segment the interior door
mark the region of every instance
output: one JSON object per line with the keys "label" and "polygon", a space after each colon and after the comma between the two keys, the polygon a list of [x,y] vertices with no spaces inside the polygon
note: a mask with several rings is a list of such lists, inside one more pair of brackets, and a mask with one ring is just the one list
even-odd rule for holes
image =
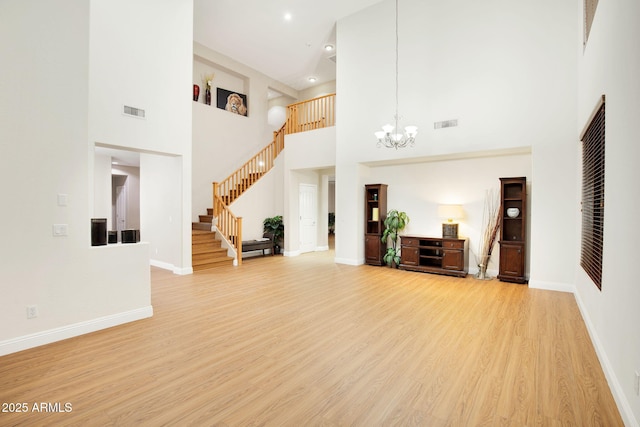
{"label": "interior door", "polygon": [[116,186],[116,228],[119,237],[121,235],[121,231],[126,229],[127,197],[127,190],[126,186]]}
{"label": "interior door", "polygon": [[300,251],[301,253],[314,251],[317,245],[317,186],[310,184],[300,184],[299,191],[299,207],[300,217],[299,222],[300,244]]}

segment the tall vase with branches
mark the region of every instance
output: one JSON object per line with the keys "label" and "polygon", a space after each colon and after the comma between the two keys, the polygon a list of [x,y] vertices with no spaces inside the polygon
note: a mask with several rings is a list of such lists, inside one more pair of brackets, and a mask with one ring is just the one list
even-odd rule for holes
{"label": "tall vase with branches", "polygon": [[499,194],[496,189],[491,189],[486,192],[485,196],[483,216],[483,231],[480,237],[478,251],[478,273],[476,277],[483,280],[489,279],[486,272],[492,253],[500,226],[500,211]]}

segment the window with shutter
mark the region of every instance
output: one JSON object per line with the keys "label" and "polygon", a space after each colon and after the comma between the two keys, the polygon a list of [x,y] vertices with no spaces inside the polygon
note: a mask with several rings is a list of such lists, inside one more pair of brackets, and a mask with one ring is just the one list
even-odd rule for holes
{"label": "window with shutter", "polygon": [[581,138],[583,144],[582,157],[582,203],[581,266],[594,282],[601,290],[602,272],[603,238],[605,175],[605,99],[603,95]]}

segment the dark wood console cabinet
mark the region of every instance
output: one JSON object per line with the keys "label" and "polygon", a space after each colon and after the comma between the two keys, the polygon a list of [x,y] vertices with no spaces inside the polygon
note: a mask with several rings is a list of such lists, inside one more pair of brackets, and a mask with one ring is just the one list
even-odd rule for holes
{"label": "dark wood console cabinet", "polygon": [[466,277],[468,270],[468,243],[467,239],[455,239],[415,236],[400,236],[401,242],[401,259],[399,269],[434,273],[462,277]]}
{"label": "dark wood console cabinet", "polygon": [[371,184],[365,186],[365,244],[364,248],[365,256],[365,263],[371,265],[384,265],[384,255],[387,249],[387,244],[381,240],[384,229],[384,222],[387,212],[387,184]]}
{"label": "dark wood console cabinet", "polygon": [[524,284],[529,281],[525,275],[526,248],[527,240],[526,230],[527,214],[526,177],[517,177],[515,178],[500,178],[501,183],[500,202],[501,200],[500,213],[501,222],[500,233],[500,255],[498,280]]}

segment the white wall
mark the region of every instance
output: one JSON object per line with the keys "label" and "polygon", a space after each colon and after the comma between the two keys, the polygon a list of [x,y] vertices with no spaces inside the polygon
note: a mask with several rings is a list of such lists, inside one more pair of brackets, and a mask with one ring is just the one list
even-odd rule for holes
{"label": "white wall", "polygon": [[[640,53],[636,42],[640,39],[638,20],[640,16],[640,3],[634,0],[614,0],[606,2],[599,2],[586,49],[581,48],[582,33],[576,34],[576,48],[579,52],[579,112],[575,127],[575,133],[581,132],[601,95],[606,94],[605,199],[602,291],[598,290],[581,268],[575,263],[577,298],[626,424],[638,426],[640,419],[640,398],[634,391],[635,372],[640,372],[640,336],[638,329],[640,314],[638,307],[640,296],[634,256],[640,236],[640,230],[636,225],[640,212],[640,205],[636,183],[640,182],[640,169],[637,164],[640,154],[638,142],[637,120],[640,115]],[[574,207],[576,228],[581,222],[578,197]],[[577,186],[581,186],[581,177],[579,173],[573,175]]]}
{"label": "white wall", "polygon": [[[142,153],[140,157],[140,195],[141,239],[149,242],[151,261],[153,265],[172,270],[178,274],[190,273],[191,259],[183,259],[183,253],[191,253],[191,240],[186,237],[180,225],[189,220],[188,211],[183,210],[183,204],[173,195],[180,195],[183,187],[182,176],[182,166],[185,160],[179,156],[167,156]],[[173,201],[167,204],[167,199]]]}
{"label": "white wall", "polygon": [[[132,3],[125,0],[108,1],[92,0],[91,12],[89,141],[94,143],[143,152],[180,156],[181,162],[172,162],[167,170],[159,171],[164,177],[173,175],[182,185],[175,191],[151,191],[157,195],[157,200],[149,201],[149,193],[140,197],[154,204],[157,210],[152,211],[141,206],[141,224],[143,239],[152,243],[159,253],[171,253],[176,247],[160,233],[145,229],[144,224],[156,221],[155,216],[179,207],[182,215],[169,225],[172,234],[181,235],[183,240],[178,244],[182,251],[171,259],[175,272],[189,272],[191,268],[190,232],[191,226],[191,117],[193,65],[192,36],[193,6],[191,0],[175,0],[159,3],[149,0]],[[145,120],[122,115],[123,105],[144,109],[146,114]],[[161,241],[172,246],[158,247]],[[146,185],[147,190],[152,185],[153,177]],[[141,167],[141,176],[148,175]],[[153,217],[145,218],[145,212]]]}
{"label": "white wall", "polygon": [[108,229],[112,230],[111,226],[113,218],[112,211],[112,179],[111,170],[112,172],[111,155],[96,153],[94,159],[94,168],[93,187],[94,191],[93,204],[93,217],[98,218],[107,218],[107,223]]}
{"label": "white wall", "polygon": [[[338,22],[337,110],[338,114],[336,188],[337,230],[359,230],[336,234],[336,257],[344,262],[359,263],[363,259],[362,218],[362,185],[371,182],[367,164],[378,162],[406,163],[452,155],[473,156],[478,152],[527,148],[532,152],[531,183],[531,224],[538,229],[531,240],[531,282],[565,285],[573,281],[574,274],[565,264],[575,262],[576,253],[567,254],[560,247],[549,249],[547,242],[559,235],[575,240],[575,230],[569,230],[557,220],[558,214],[572,217],[575,207],[575,181],[566,178],[575,174],[576,135],[574,126],[576,93],[575,72],[577,62],[574,37],[578,24],[575,5],[558,5],[551,1],[517,3],[500,1],[451,3],[431,1],[405,1],[400,4],[399,105],[402,125],[413,124],[419,126],[416,147],[402,150],[378,149],[373,132],[392,119],[395,112],[395,62],[379,60],[395,56],[394,2],[386,0]],[[434,122],[457,118],[459,127],[435,130]],[[542,22],[546,31],[538,31]]]}
{"label": "white wall", "polygon": [[299,184],[312,184],[317,186],[317,211],[317,249],[328,249],[327,225],[329,182],[329,173],[333,174],[333,170],[336,160],[336,126],[311,131],[286,135],[285,140],[285,149],[284,204],[286,213],[283,218],[285,225],[285,255],[298,255],[300,250],[299,233]]}
{"label": "white wall", "polygon": [[[11,126],[0,126],[2,177],[5,182],[22,183],[7,188],[6,195],[14,207],[1,210],[2,223],[11,225],[4,237],[12,244],[0,247],[0,331],[0,354],[11,352],[152,315],[149,270],[149,244],[139,244],[91,247],[90,218],[103,210],[103,204],[95,202],[94,178],[96,173],[95,142],[155,151],[172,150],[190,155],[190,88],[183,94],[191,79],[192,6],[190,1],[147,2],[58,0],[49,2],[27,1],[0,2],[0,55],[3,59],[3,77],[1,81],[0,112]],[[147,121],[125,118],[120,114],[123,103],[146,108],[148,113]],[[68,224],[68,236],[53,237],[52,224]],[[38,305],[39,317],[26,320],[26,305]],[[181,196],[190,215],[190,191],[185,191]],[[57,194],[68,194],[67,206],[58,206]],[[166,31],[167,26],[176,29],[175,33]]]}
{"label": "white wall", "polygon": [[303,101],[326,95],[332,94],[336,93],[336,80],[317,85],[301,91],[299,93],[299,101]]}

